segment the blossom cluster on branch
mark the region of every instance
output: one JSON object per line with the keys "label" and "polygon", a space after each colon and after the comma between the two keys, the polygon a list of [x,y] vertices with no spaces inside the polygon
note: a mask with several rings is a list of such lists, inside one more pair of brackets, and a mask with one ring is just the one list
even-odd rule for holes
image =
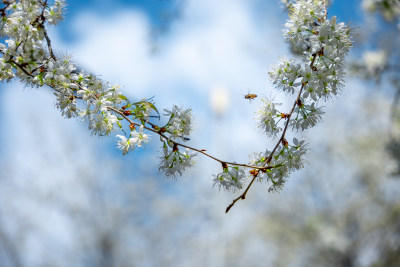
{"label": "blossom cluster on branch", "polygon": [[330,99],[341,91],[343,84],[345,57],[351,47],[350,30],[346,24],[337,22],[336,16],[328,20],[325,3],[321,0],[301,0],[290,5],[290,18],[285,25],[284,36],[303,57],[302,62],[297,62],[293,59],[282,58],[268,73],[277,89],[296,97],[291,110],[284,112],[278,110],[279,103],[275,103],[270,99],[264,98],[256,117],[258,126],[268,137],[277,138],[277,143],[273,149],[266,149],[260,153],[254,153],[248,163],[239,163],[223,161],[207,153],[205,149],[199,149],[186,145],[192,130],[193,117],[190,109],[175,106],[161,114],[167,117],[167,124],[158,126],[155,119],[161,116],[152,100],[131,101],[121,93],[119,85],[112,85],[101,80],[95,75],[78,68],[68,57],[57,57],[54,52],[46,28],[46,24],[57,24],[63,17],[65,2],[61,0],[56,0],[50,5],[47,0],[7,0],[0,6],[1,18],[1,35],[5,41],[0,46],[0,80],[8,81],[16,77],[28,85],[40,87],[46,85],[53,89],[56,96],[56,106],[66,118],[77,117],[86,122],[94,135],[106,135],[117,132],[117,147],[125,155],[136,148],[141,147],[152,139],[150,133],[159,135],[162,146],[159,169],[165,176],[175,177],[194,165],[195,159],[200,153],[221,163],[222,172],[213,176],[214,185],[225,190],[242,190],[247,181],[249,183],[243,193],[231,203],[227,211],[240,199],[244,199],[254,181],[266,181],[271,185],[268,191],[276,191],[282,188],[290,173],[304,166],[304,156],[307,150],[306,141],[294,138],[292,142],[286,139],[287,130],[302,131],[314,126],[322,119],[323,111],[319,104],[321,100]]}

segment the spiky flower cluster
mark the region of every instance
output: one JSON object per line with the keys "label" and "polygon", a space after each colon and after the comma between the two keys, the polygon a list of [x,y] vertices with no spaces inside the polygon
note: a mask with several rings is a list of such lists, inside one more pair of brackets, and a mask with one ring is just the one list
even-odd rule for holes
{"label": "spiky flower cluster", "polygon": [[164,115],[170,117],[169,121],[165,127],[167,131],[172,135],[169,136],[173,139],[179,139],[188,140],[190,133],[192,129],[192,118],[191,109],[186,109],[180,108],[177,106],[175,104],[171,110],[166,109],[163,111],[165,111]]}
{"label": "spiky flower cluster", "polygon": [[189,168],[193,167],[195,162],[194,161],[197,155],[198,154],[191,152],[188,148],[182,153],[175,145],[171,150],[165,141],[163,148],[162,155],[161,153],[160,160],[159,169],[165,176],[170,177],[175,177],[182,174],[182,172]]}
{"label": "spiky flower cluster", "polygon": [[123,151],[123,155],[127,154],[130,150],[132,150],[136,147],[141,147],[142,143],[146,143],[150,141],[150,137],[146,134],[143,131],[143,125],[141,125],[140,128],[139,132],[135,131],[135,130],[131,132],[129,139],[124,136],[120,135],[115,136],[121,140],[119,141],[118,142],[118,148]]}
{"label": "spiky flower cluster", "polygon": [[258,122],[258,127],[268,136],[276,137],[276,136],[282,129],[276,124],[278,124],[277,117],[281,117],[281,113],[275,108],[275,105],[279,105],[279,103],[274,103],[269,100],[269,99],[266,98],[261,100],[263,103],[261,108],[256,114],[256,119]]}
{"label": "spiky flower cluster", "polygon": [[246,180],[246,175],[243,169],[238,167],[239,166],[232,166],[234,167],[229,167],[223,168],[223,172],[220,173],[212,176],[214,182],[214,186],[228,190],[234,191],[238,190],[242,188],[244,183]]}
{"label": "spiky flower cluster", "polygon": [[258,175],[258,179],[261,181],[267,181],[272,183],[272,185],[269,189],[269,192],[276,191],[282,188],[287,179],[292,171],[294,171],[303,168],[305,162],[304,157],[307,151],[307,146],[304,140],[299,141],[294,137],[292,146],[285,142],[283,144],[279,145],[275,152],[268,163],[267,163],[272,152],[268,150],[262,153],[254,153],[254,154],[249,164],[260,167],[264,166],[268,164],[273,167]]}
{"label": "spiky flower cluster", "polygon": [[302,52],[303,56],[303,64],[296,64],[293,60],[283,60],[272,69],[269,73],[271,79],[278,88],[291,93],[298,92],[297,88],[302,87],[302,99],[312,102],[316,102],[322,98],[329,98],[337,94],[343,86],[344,68],[345,57],[349,50],[352,43],[349,37],[350,29],[343,23],[337,23],[336,17],[329,19],[325,19],[325,10],[320,0],[314,0],[310,1],[300,1],[292,6],[291,18],[285,25],[284,35],[287,41],[289,41],[295,50]]}

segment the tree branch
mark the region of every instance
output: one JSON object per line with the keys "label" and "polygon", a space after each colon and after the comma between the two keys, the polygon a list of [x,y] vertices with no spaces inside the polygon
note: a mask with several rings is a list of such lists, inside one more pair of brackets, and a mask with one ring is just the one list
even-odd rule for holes
{"label": "tree branch", "polygon": [[[283,141],[292,115],[296,106],[299,102],[301,97],[302,92],[306,83],[302,83],[302,85],[300,89],[296,99],[291,109],[286,118],[284,129],[281,136],[266,161],[263,165],[264,166],[270,163],[274,154],[279,146]],[[239,197],[235,198],[231,204],[227,207],[225,212],[228,213],[231,208],[233,207],[238,200],[242,199],[244,200],[248,192],[254,181],[258,175],[258,172],[256,176],[255,174],[254,176],[249,184],[245,190]],[[310,68],[313,70],[314,65],[316,58],[320,53],[315,53],[310,64]]]}

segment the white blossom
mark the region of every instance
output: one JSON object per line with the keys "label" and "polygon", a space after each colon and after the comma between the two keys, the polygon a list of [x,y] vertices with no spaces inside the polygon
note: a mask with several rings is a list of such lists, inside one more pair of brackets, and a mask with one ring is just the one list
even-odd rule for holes
{"label": "white blossom", "polygon": [[66,59],[62,61],[56,61],[52,58],[47,64],[47,69],[46,76],[45,74],[44,78],[46,81],[47,85],[56,85],[65,83],[69,83],[69,86],[71,86],[71,76],[74,76],[74,74],[70,74],[76,69],[75,67],[70,61]]}
{"label": "white blossom", "polygon": [[57,100],[56,107],[60,109],[62,113],[62,115],[66,117],[67,118],[69,118],[77,116],[79,111],[76,105],[77,104],[76,99],[73,95],[72,93],[61,93],[61,92],[57,94]]}
{"label": "white blossom", "polygon": [[180,108],[177,106],[175,104],[171,110],[166,109],[163,111],[165,111],[164,115],[170,117],[169,121],[166,127],[167,131],[171,134],[170,138],[174,139],[179,138],[184,140],[185,142],[190,134],[190,133],[192,129],[192,118],[191,109],[186,109]]}
{"label": "white blossom", "polygon": [[386,51],[382,50],[377,50],[379,51],[367,51],[363,54],[362,59],[362,64],[364,67],[367,73],[365,74],[368,76],[373,76],[384,70],[386,66],[388,59]]}
{"label": "white blossom", "polygon": [[278,64],[272,67],[272,70],[268,72],[271,79],[277,88],[289,93],[295,93],[295,87],[299,86],[301,83],[295,81],[299,78],[301,66],[292,59],[282,58]]}
{"label": "white blossom", "polygon": [[129,138],[129,139],[124,136],[120,135],[116,135],[117,138],[121,138],[120,139],[117,143],[117,148],[121,150],[122,150],[123,154],[124,155],[128,153],[129,151],[134,149],[134,142],[132,138]]}
{"label": "white blossom", "polygon": [[301,66],[292,60],[282,59],[280,64],[274,67],[270,72],[270,76],[277,88],[294,93],[296,87],[303,86],[303,98],[309,97],[315,101],[329,98],[339,93],[343,83],[344,71],[344,63],[345,57],[351,47],[352,43],[349,37],[350,29],[343,23],[338,23],[336,17],[329,19],[325,19],[325,11],[321,1],[317,0],[301,0],[292,5],[293,9],[290,20],[286,23],[284,32],[286,39],[290,42],[296,51],[301,51],[304,56],[305,64]]}
{"label": "white blossom", "polygon": [[307,150],[307,146],[305,142],[305,140],[300,140],[300,141],[295,138],[293,140],[293,145],[288,144],[288,147],[285,147],[284,150],[285,151],[283,155],[285,163],[289,170],[300,169],[304,167],[304,155],[306,154]]}
{"label": "white blossom", "polygon": [[163,173],[166,177],[175,177],[179,175],[181,176],[183,171],[188,168],[193,167],[195,163],[194,159],[197,157],[197,153],[192,152],[187,148],[184,153],[179,150],[169,150],[167,145],[164,143],[163,151],[160,157],[159,171]]}
{"label": "white blossom", "polygon": [[116,135],[116,137],[121,139],[117,142],[117,145],[118,149],[122,150],[124,156],[126,154],[131,150],[134,150],[135,147],[142,147],[142,143],[146,143],[150,141],[150,137],[146,134],[143,133],[144,127],[143,129],[143,125],[141,125],[139,131],[140,132],[132,131],[129,138],[129,139],[124,136],[120,135]]}
{"label": "white blossom", "polygon": [[216,175],[212,175],[213,180],[214,182],[214,186],[218,186],[220,189],[222,188],[227,191],[232,191],[234,192],[238,190],[242,189],[244,183],[246,179],[246,177],[245,173],[243,169],[236,166],[232,166],[234,167],[229,167],[224,169],[223,172],[220,173]]}
{"label": "white blossom", "polygon": [[13,71],[12,72],[12,68],[11,64],[5,62],[4,58],[0,58],[0,81],[6,80],[7,81],[11,80],[15,75]]}
{"label": "white blossom", "polygon": [[78,113],[79,116],[82,121],[88,121],[90,125],[90,122],[92,119],[93,112],[92,111],[90,108],[90,105],[87,105],[85,109],[81,109]]}
{"label": "white blossom", "polygon": [[94,97],[95,93],[95,92],[86,87],[81,86],[81,89],[77,91],[77,94],[82,97],[83,100],[89,100]]}
{"label": "white blossom", "polygon": [[110,112],[106,112],[99,114],[95,114],[95,115],[91,117],[91,123],[88,129],[92,129],[93,134],[103,136],[101,135],[106,135],[110,133],[113,129],[114,125],[118,120],[116,116],[111,114]]}
{"label": "white blossom", "polygon": [[49,23],[52,24],[56,24],[60,22],[63,18],[63,16],[65,5],[66,7],[65,1],[61,0],[56,0],[53,6],[52,6],[48,9],[46,9],[44,15]]}
{"label": "white blossom", "polygon": [[275,137],[281,130],[281,128],[277,126],[277,120],[279,116],[280,118],[280,113],[277,109],[276,111],[275,105],[279,105],[279,103],[274,103],[272,102],[267,98],[263,99],[262,98],[263,105],[262,105],[260,110],[257,111],[256,115],[256,119],[258,123],[258,127],[269,136]]}
{"label": "white blossom", "polygon": [[153,106],[150,102],[143,100],[136,104],[135,115],[135,117],[141,119],[145,121],[148,121],[150,116],[150,114],[153,108]]}
{"label": "white blossom", "polygon": [[103,112],[107,111],[107,107],[111,107],[112,106],[112,102],[107,98],[103,97],[98,97],[98,98],[92,101],[93,105],[93,112],[97,113],[98,112]]}
{"label": "white blossom", "polygon": [[150,141],[150,137],[146,134],[143,133],[144,128],[142,124],[139,128],[139,132],[133,131],[131,132],[132,140],[135,146],[140,147],[142,146],[142,143],[146,143]]}
{"label": "white blossom", "polygon": [[296,50],[303,51],[307,50],[311,46],[310,41],[310,37],[313,33],[313,28],[315,24],[319,22],[318,19],[322,19],[325,13],[324,8],[321,2],[322,1],[314,0],[309,1],[305,0],[300,0],[292,5],[292,10],[290,19],[286,22],[285,27],[283,31],[285,37],[287,41],[291,42],[293,46]]}
{"label": "white blossom", "polygon": [[271,184],[269,191],[277,191],[281,189],[292,171],[297,170],[304,167],[305,160],[304,157],[307,151],[307,146],[304,140],[299,141],[295,137],[293,140],[293,144],[287,144],[287,146],[279,145],[279,146],[272,157],[270,162],[267,164],[268,159],[272,152],[268,150],[264,153],[254,153],[249,163],[248,164],[252,166],[257,166],[261,167],[268,166],[272,166],[272,168],[266,170],[266,172],[259,172],[258,177],[260,181],[265,181]]}
{"label": "white blossom", "polygon": [[294,110],[294,118],[291,118],[290,121],[289,125],[294,129],[299,130],[305,130],[314,126],[319,122],[322,121],[322,115],[326,112],[323,112],[321,107],[315,107],[315,103],[310,104],[312,105],[303,105],[302,107],[296,106]]}

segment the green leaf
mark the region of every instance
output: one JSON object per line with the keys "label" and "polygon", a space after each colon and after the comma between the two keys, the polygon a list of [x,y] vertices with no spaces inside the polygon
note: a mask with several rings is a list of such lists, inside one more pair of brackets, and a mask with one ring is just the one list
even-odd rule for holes
{"label": "green leaf", "polygon": [[157,112],[158,116],[160,116],[160,115],[157,109],[153,103],[149,102],[147,103],[149,103],[151,108],[156,112]]}
{"label": "green leaf", "polygon": [[122,95],[118,95],[118,97],[128,102],[129,104],[129,102],[128,98],[121,94]]}
{"label": "green leaf", "polygon": [[117,120],[117,125],[118,125],[120,129],[122,129],[122,125],[119,120],[118,122]]}
{"label": "green leaf", "polygon": [[128,99],[128,103],[128,104],[124,106],[126,110],[127,109],[129,108],[133,105],[131,102],[130,104]]}

